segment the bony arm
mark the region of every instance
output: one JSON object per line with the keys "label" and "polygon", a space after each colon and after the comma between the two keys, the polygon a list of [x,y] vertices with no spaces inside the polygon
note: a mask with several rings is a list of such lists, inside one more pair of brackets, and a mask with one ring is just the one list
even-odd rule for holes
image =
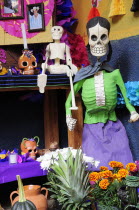
{"label": "bony arm", "polygon": [[46,59],[44,63],[43,62],[41,66],[42,68],[42,74],[45,74],[46,70],[48,67],[48,61],[50,54],[50,45],[51,44],[47,45],[46,50],[46,54],[45,55]]}
{"label": "bony arm", "polygon": [[70,52],[70,50],[69,46],[66,45],[65,47],[66,49],[66,64],[70,66],[72,65],[72,60]]}
{"label": "bony arm", "polygon": [[131,123],[136,121],[139,120],[139,115],[136,111],[132,111],[131,114],[129,122]]}
{"label": "bony arm", "polygon": [[67,115],[66,118],[66,123],[69,130],[72,131],[74,130],[77,120],[77,119],[72,118],[72,116],[71,115]]}
{"label": "bony arm", "polygon": [[48,67],[47,63],[48,59],[45,59],[47,60],[43,63],[41,65],[42,70],[42,74],[45,74],[46,70]]}
{"label": "bony arm", "polygon": [[72,76],[77,73],[78,69],[72,62],[71,53],[70,55],[70,50],[69,46],[66,45],[65,49],[66,47],[66,64],[70,67],[68,73],[67,71],[67,75],[68,77],[71,73]]}

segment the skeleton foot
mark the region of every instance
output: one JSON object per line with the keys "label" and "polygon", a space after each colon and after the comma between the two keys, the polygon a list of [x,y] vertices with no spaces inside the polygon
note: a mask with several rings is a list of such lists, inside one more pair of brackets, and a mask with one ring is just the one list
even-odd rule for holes
{"label": "skeleton foot", "polygon": [[47,81],[47,75],[45,74],[40,74],[39,76],[38,74],[37,81],[37,86],[39,87],[39,91],[40,93],[44,93],[45,92],[45,88]]}

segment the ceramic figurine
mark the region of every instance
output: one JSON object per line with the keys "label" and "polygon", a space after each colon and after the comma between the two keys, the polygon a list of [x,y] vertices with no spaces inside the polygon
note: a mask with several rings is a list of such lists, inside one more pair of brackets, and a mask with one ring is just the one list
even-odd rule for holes
{"label": "ceramic figurine", "polygon": [[39,142],[39,137],[35,136],[35,137],[30,139],[26,138],[23,138],[23,139],[20,146],[21,148],[21,154],[23,155],[27,153],[29,153],[29,157],[33,158],[31,159],[36,159],[37,153],[37,148],[39,145],[38,146]]}
{"label": "ceramic figurine", "polygon": [[37,69],[36,71],[37,64],[35,56],[31,53],[33,52],[29,50],[23,50],[23,54],[19,57],[18,63],[18,67],[21,69],[22,69],[23,74],[26,75],[32,75],[37,74]]}
{"label": "ceramic figurine", "polygon": [[[47,210],[48,208],[47,195],[48,197],[48,190],[44,187],[39,186],[41,185],[27,185],[23,186],[23,188],[25,196],[25,198],[28,200],[26,201],[31,201],[35,206],[37,210]],[[19,201],[20,197],[20,193],[18,188],[17,191],[13,191],[10,195],[10,197],[11,203],[13,209],[17,209],[15,208],[13,208],[16,203],[18,202],[22,203]],[[27,209],[30,210],[28,209],[36,210],[32,207],[27,207],[25,208],[19,207],[19,209]]]}
{"label": "ceramic figurine", "polygon": [[[95,159],[100,161],[100,165],[107,166],[108,168],[108,162],[113,160],[122,162],[122,163],[126,164],[133,161],[132,155],[129,147],[128,138],[124,127],[120,121],[116,116],[115,109],[117,102],[117,86],[119,87],[125,100],[126,106],[130,113],[130,122],[134,122],[139,119],[139,115],[129,101],[126,94],[126,89],[119,69],[114,70],[113,68],[109,66],[107,62],[109,61],[112,53],[112,49],[109,40],[110,24],[106,18],[100,17],[96,17],[89,20],[87,24],[87,30],[89,41],[89,52],[98,59],[94,65],[90,65],[79,70],[75,76],[74,81],[74,88],[75,94],[80,90],[82,90],[81,96],[86,109],[85,112],[84,125],[82,139],[82,147],[83,151],[87,156],[91,156]],[[76,119],[72,119],[72,114],[70,109],[71,101],[71,95],[70,93],[66,102],[66,120],[69,131],[73,131],[76,124]],[[107,60],[103,59],[107,56]],[[102,63],[101,59],[105,60]]]}

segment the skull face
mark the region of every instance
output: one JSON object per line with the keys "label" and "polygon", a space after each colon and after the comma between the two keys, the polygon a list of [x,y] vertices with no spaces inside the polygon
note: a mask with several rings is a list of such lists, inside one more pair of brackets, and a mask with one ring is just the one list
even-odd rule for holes
{"label": "skull face", "polygon": [[35,140],[31,139],[32,140],[24,140],[21,144],[21,148],[22,154],[29,153],[29,155],[32,159],[36,159],[37,151],[37,144]]}
{"label": "skull face", "polygon": [[89,40],[90,50],[92,55],[98,57],[98,58],[103,56],[107,53],[108,49],[109,38],[108,35],[108,30],[105,28],[100,26],[99,23],[96,26],[89,28]]}
{"label": "skull face", "polygon": [[35,69],[37,66],[36,58],[33,56],[31,51],[23,51],[23,55],[21,56],[20,57],[18,61],[18,65],[20,69],[23,69],[23,74],[28,75],[33,75],[35,73]]}
{"label": "skull face", "polygon": [[62,38],[63,32],[63,28],[60,26],[53,26],[51,30],[51,32],[53,40],[60,40],[61,36]]}

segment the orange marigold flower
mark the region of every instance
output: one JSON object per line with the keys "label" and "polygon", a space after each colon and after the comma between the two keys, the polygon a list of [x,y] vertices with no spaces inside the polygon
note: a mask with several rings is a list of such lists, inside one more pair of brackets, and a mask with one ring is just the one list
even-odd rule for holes
{"label": "orange marigold flower", "polygon": [[100,171],[104,171],[108,170],[108,167],[102,166],[100,167]]}
{"label": "orange marigold flower", "polygon": [[127,169],[121,169],[118,171],[118,175],[122,176],[121,177],[121,178],[125,178],[127,174],[128,176],[129,173]]}
{"label": "orange marigold flower", "polygon": [[114,174],[113,175],[113,179],[118,179],[116,180],[121,181],[121,177],[120,174],[116,174],[118,173]]}
{"label": "orange marigold flower", "polygon": [[114,175],[113,174],[110,170],[105,170],[107,171],[101,171],[100,173],[100,177],[103,178],[110,178]]}
{"label": "orange marigold flower", "polygon": [[89,174],[89,180],[91,181],[95,181],[95,182],[100,179],[100,176],[98,172],[93,172]]}
{"label": "orange marigold flower", "polygon": [[116,161],[110,161],[109,164],[110,167],[115,168],[123,168],[124,167],[123,163]]}
{"label": "orange marigold flower", "polygon": [[126,169],[129,171],[133,172],[137,171],[137,167],[135,163],[129,163],[126,165]]}
{"label": "orange marigold flower", "polygon": [[102,189],[107,189],[110,184],[108,180],[109,179],[104,179],[99,182],[99,187]]}

